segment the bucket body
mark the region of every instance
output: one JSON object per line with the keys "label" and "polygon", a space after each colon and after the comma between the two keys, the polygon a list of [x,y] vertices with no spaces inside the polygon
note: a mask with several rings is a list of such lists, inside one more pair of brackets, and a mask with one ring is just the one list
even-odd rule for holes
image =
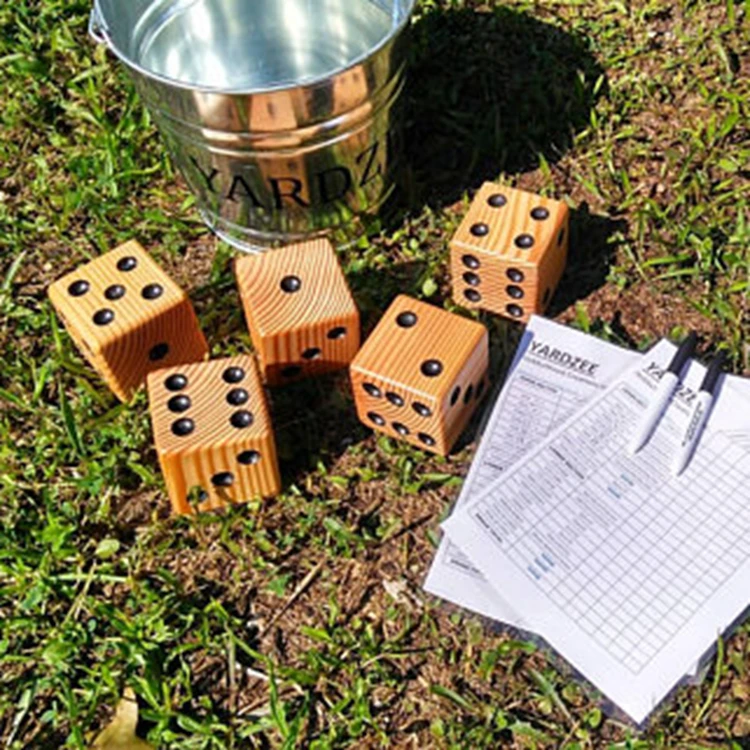
{"label": "bucket body", "polygon": [[137,87],[188,184],[208,225],[221,237],[242,250],[255,250],[330,233],[340,242],[351,241],[362,232],[363,216],[376,212],[393,191],[401,146],[399,100],[405,82],[405,33],[415,0],[95,0],[90,31],[128,66]]}

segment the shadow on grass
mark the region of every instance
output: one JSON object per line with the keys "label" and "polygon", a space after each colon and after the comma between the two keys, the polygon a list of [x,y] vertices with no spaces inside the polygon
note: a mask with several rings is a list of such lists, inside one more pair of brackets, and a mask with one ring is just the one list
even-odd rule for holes
{"label": "shadow on grass", "polygon": [[585,39],[523,13],[500,7],[484,13],[466,9],[447,11],[437,6],[423,15],[413,26],[412,57],[407,95],[406,167],[403,190],[409,208],[421,208],[425,202],[436,208],[454,203],[465,191],[501,174],[529,171],[539,166],[540,157],[553,164],[572,144],[575,134],[588,126],[602,70],[589,51]]}
{"label": "shadow on grass", "polygon": [[566,270],[546,313],[550,318],[558,315],[577,301],[584,298],[604,285],[617,252],[617,238],[627,231],[627,223],[623,220],[615,220],[608,217],[592,214],[587,204],[583,204],[571,214],[571,227],[570,250]]}

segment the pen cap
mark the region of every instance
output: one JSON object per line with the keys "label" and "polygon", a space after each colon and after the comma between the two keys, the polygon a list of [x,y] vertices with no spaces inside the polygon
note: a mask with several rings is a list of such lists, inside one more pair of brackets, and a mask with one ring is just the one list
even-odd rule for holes
{"label": "pen cap", "polygon": [[719,379],[723,371],[724,365],[727,359],[727,353],[723,350],[718,353],[709,366],[705,376],[700,390],[713,394]]}
{"label": "pen cap", "polygon": [[668,371],[679,376],[688,361],[695,351],[697,345],[698,337],[695,332],[691,332],[681,343],[677,351],[668,368]]}

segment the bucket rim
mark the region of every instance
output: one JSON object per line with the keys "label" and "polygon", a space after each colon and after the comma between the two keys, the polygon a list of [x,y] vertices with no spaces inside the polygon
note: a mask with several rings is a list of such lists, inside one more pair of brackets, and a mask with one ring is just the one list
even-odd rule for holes
{"label": "bucket rim", "polygon": [[186,91],[208,95],[226,95],[231,96],[240,95],[255,96],[316,87],[325,81],[329,81],[363,63],[376,55],[401,33],[411,22],[417,0],[405,0],[405,11],[403,20],[376,44],[366,52],[350,61],[347,65],[327,74],[317,76],[297,84],[282,84],[260,88],[248,87],[236,88],[232,87],[224,88],[189,83],[154,72],[134,62],[114,43],[108,31],[101,8],[101,0],[94,0],[90,24],[90,33],[98,43],[104,43],[121,62],[131,69],[156,82]]}

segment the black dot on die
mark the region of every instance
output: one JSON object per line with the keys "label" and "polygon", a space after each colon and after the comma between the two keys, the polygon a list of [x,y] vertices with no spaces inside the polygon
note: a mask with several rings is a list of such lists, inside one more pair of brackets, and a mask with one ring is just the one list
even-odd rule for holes
{"label": "black dot on die", "polygon": [[230,391],[227,396],[227,402],[232,406],[241,406],[245,404],[249,401],[249,393],[244,389],[237,388]]}
{"label": "black dot on die", "polygon": [[531,235],[527,234],[520,234],[515,239],[515,244],[518,248],[523,249],[530,249],[534,244],[534,239]]}
{"label": "black dot on die", "polygon": [[344,327],[336,327],[328,332],[327,338],[331,340],[339,340],[345,338],[347,334],[347,329]]}
{"label": "black dot on die", "polygon": [[520,270],[515,268],[511,268],[507,270],[506,274],[509,279],[516,284],[521,283],[525,280],[525,274]]}
{"label": "black dot on die", "polygon": [[104,326],[109,324],[114,321],[115,315],[113,311],[108,309],[103,309],[98,311],[94,314],[93,319],[94,323],[99,326]]}
{"label": "black dot on die", "polygon": [[511,316],[515,318],[519,318],[523,317],[524,311],[520,306],[513,304],[509,304],[506,309]]}
{"label": "black dot on die", "polygon": [[456,386],[451,396],[450,403],[453,407],[457,402],[460,396],[461,392],[461,386]]}
{"label": "black dot on die", "polygon": [[473,397],[474,393],[474,389],[473,385],[469,385],[469,386],[465,392],[464,397],[464,404],[467,406]]}
{"label": "black dot on die", "polygon": [[486,237],[489,233],[489,226],[485,223],[480,222],[473,225],[470,230],[471,234],[477,237]]}
{"label": "black dot on die", "polygon": [[422,363],[421,368],[421,373],[427,377],[438,377],[443,371],[443,365],[439,360],[431,359]]}
{"label": "black dot on die", "polygon": [[164,291],[163,287],[158,284],[149,284],[143,288],[141,293],[143,298],[147,300],[152,301],[157,299],[163,295]]}
{"label": "black dot on die", "polygon": [[420,432],[418,435],[418,439],[425,445],[429,447],[434,447],[436,443],[434,439],[429,435],[425,433]]}
{"label": "black dot on die", "polygon": [[229,487],[233,485],[234,481],[234,477],[232,473],[228,472],[222,472],[213,476],[211,480],[213,485],[217,487]]}
{"label": "black dot on die", "polygon": [[298,292],[301,288],[302,284],[301,280],[295,276],[288,276],[283,278],[280,284],[281,289],[286,293],[294,293]]}
{"label": "black dot on die", "polygon": [[117,284],[109,286],[104,293],[105,298],[111,301],[116,301],[122,299],[126,294],[126,289],[124,286]]}
{"label": "black dot on die", "polygon": [[245,372],[242,368],[238,367],[230,367],[225,370],[223,374],[223,378],[226,383],[233,384],[241,382],[245,377]]}
{"label": "black dot on die", "polygon": [[195,423],[190,418],[184,418],[173,422],[172,429],[173,434],[179,437],[184,437],[192,433],[195,428]]}
{"label": "black dot on die", "polygon": [[473,289],[468,289],[464,291],[464,297],[472,303],[476,303],[480,302],[482,298],[480,293]]}
{"label": "black dot on die", "polygon": [[254,450],[248,450],[239,454],[237,458],[238,462],[243,465],[247,466],[254,465],[260,462],[261,456],[259,452]]}
{"label": "black dot on die", "polygon": [[169,353],[169,345],[163,342],[156,345],[150,350],[149,355],[149,359],[152,361],[159,361],[164,359]]}
{"label": "black dot on die", "polygon": [[68,287],[68,294],[74,297],[79,297],[84,295],[90,290],[90,285],[88,281],[83,280],[79,280],[74,282]]}
{"label": "black dot on die", "polygon": [[281,372],[282,377],[287,378],[293,378],[299,376],[302,372],[302,368],[297,365],[291,365],[282,369]]}
{"label": "black dot on die", "polygon": [[362,387],[368,395],[374,398],[382,398],[383,395],[381,390],[375,385],[371,383],[364,383]]}
{"label": "black dot on die", "polygon": [[185,395],[179,395],[171,398],[168,403],[168,409],[174,413],[182,413],[191,408],[191,399]]}
{"label": "black dot on die", "polygon": [[370,421],[376,425],[381,427],[385,425],[385,421],[382,416],[374,412],[369,412],[367,416]]}
{"label": "black dot on die", "polygon": [[405,402],[403,398],[399,394],[392,392],[386,392],[386,399],[392,404],[397,407],[403,407]]}
{"label": "black dot on die", "polygon": [[488,199],[488,205],[494,208],[501,208],[507,204],[507,199],[504,194],[499,193],[491,195]]}
{"label": "black dot on die", "polygon": [[427,406],[419,402],[414,402],[412,407],[415,412],[422,417],[427,418],[432,416],[432,410]]}
{"label": "black dot on die", "polygon": [[463,275],[464,281],[471,286],[479,286],[481,282],[480,276],[475,273],[468,272]]}
{"label": "black dot on die", "polygon": [[467,254],[462,256],[462,262],[466,267],[471,269],[476,270],[480,268],[480,261],[476,257],[472,255]]}
{"label": "black dot on die", "polygon": [[398,326],[404,328],[410,328],[416,325],[418,318],[416,314],[412,312],[407,311],[399,314],[396,321]]}
{"label": "black dot on die", "polygon": [[243,411],[238,411],[233,414],[230,420],[232,426],[238,429],[244,429],[250,427],[254,421],[254,417],[252,413],[248,411],[242,410]]}
{"label": "black dot on die", "polygon": [[132,271],[137,268],[138,264],[137,259],[131,256],[127,256],[120,259],[117,264],[117,269],[122,272],[128,272]]}
{"label": "black dot on die", "polygon": [[524,296],[524,292],[522,288],[517,286],[512,285],[508,286],[506,290],[509,296],[514,299],[522,299]]}
{"label": "black dot on die", "polygon": [[165,382],[165,388],[170,391],[174,392],[182,390],[188,386],[188,380],[183,374],[175,374],[168,377]]}
{"label": "black dot on die", "polygon": [[303,359],[308,360],[314,360],[319,358],[322,356],[322,352],[320,348],[314,347],[308,349],[304,351],[302,355]]}
{"label": "black dot on die", "polygon": [[543,221],[549,218],[549,212],[547,208],[541,207],[535,207],[531,212],[531,216],[534,220],[539,221]]}
{"label": "black dot on die", "polygon": [[397,422],[393,422],[392,425],[393,429],[398,433],[403,436],[407,436],[411,433],[408,427],[401,423]]}

